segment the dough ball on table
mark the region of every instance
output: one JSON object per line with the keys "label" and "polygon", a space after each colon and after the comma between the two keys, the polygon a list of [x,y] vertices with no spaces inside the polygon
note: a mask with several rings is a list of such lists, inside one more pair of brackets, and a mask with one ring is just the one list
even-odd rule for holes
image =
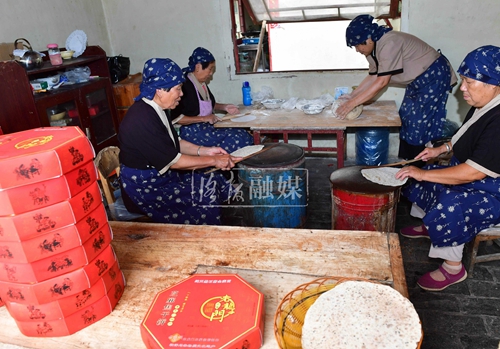
{"label": "dough ball on table", "polygon": [[346,119],[351,120],[353,120],[359,117],[362,112],[363,108],[363,105],[358,105],[346,115]]}
{"label": "dough ball on table", "polygon": [[[363,105],[359,105],[357,106],[347,114],[345,119],[352,120],[356,119],[361,114],[363,109]],[[336,113],[337,108],[342,104],[338,101],[336,101],[332,103],[332,105],[331,110],[334,117],[338,117]]]}

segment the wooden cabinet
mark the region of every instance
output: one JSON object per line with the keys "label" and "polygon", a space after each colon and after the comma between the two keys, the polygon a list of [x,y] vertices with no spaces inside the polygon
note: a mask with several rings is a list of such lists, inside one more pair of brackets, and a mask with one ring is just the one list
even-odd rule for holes
{"label": "wooden cabinet", "polygon": [[130,75],[125,79],[113,85],[113,90],[117,111],[120,122],[124,119],[123,118],[131,105],[134,103],[134,98],[140,94],[140,85],[142,81],[142,73],[138,73],[133,75]]}
{"label": "wooden cabinet", "polygon": [[[88,46],[83,54],[79,57],[64,61],[62,66],[52,66],[48,60],[48,54],[44,59],[43,67],[28,71],[14,61],[0,62],[0,126],[4,133],[11,133],[38,127],[61,126],[79,126],[86,134],[97,152],[107,146],[118,145],[117,136],[119,123],[114,101],[113,94],[105,52],[99,46]],[[58,88],[50,91],[33,94],[30,81],[63,73],[68,69],[87,66],[90,70],[91,78],[86,82],[74,84],[64,84]],[[51,115],[58,114],[61,119]]]}

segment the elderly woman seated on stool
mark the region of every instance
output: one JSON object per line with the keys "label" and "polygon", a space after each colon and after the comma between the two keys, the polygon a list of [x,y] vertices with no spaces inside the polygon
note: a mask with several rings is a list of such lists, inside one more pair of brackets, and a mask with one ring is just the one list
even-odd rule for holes
{"label": "elderly woman seated on stool", "polygon": [[233,188],[219,171],[208,176],[198,169],[215,167],[225,170],[231,169],[240,158],[232,157],[221,147],[204,147],[179,138],[164,110],[174,109],[182,97],[183,74],[179,66],[168,58],[155,58],[147,61],[144,66],[142,82],[140,86],[140,94],[130,108],[120,125],[119,135],[121,168],[120,175],[122,190],[139,211],[150,217],[153,221],[180,224],[220,224],[220,203],[230,198]]}
{"label": "elderly woman seated on stool", "polygon": [[243,147],[254,144],[253,137],[248,131],[242,128],[215,128],[214,124],[221,120],[214,113],[214,111],[224,111],[231,114],[238,114],[239,110],[237,106],[232,104],[224,104],[217,102],[209,88],[208,84],[215,73],[216,63],[214,56],[206,48],[197,47],[189,58],[188,66],[183,69],[186,78],[182,88],[184,96],[177,107],[172,112],[173,123],[180,125],[180,137],[193,143],[205,146],[219,146],[229,152],[233,152]]}
{"label": "elderly woman seated on stool", "polygon": [[396,175],[398,179],[413,178],[412,183],[403,189],[403,194],[413,203],[411,215],[423,219],[424,226],[416,227],[408,227],[401,230],[401,235],[412,238],[430,238],[431,242],[429,257],[443,259],[444,263],[436,270],[423,275],[418,281],[419,287],[431,291],[440,291],[451,285],[458,283],[466,279],[467,273],[461,262],[464,244],[472,240],[481,230],[500,223],[500,136],[500,47],[488,45],[478,48],[467,55],[457,71],[462,79],[460,87],[464,99],[471,107],[462,125],[450,141],[436,148],[427,148],[415,157],[425,161],[444,153],[454,152],[449,166],[431,165],[422,169],[412,166],[403,167]]}

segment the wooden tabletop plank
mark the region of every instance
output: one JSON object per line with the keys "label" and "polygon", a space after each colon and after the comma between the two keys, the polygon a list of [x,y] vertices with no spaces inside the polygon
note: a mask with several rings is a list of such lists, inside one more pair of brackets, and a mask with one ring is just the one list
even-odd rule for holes
{"label": "wooden tabletop plank", "polygon": [[123,296],[112,314],[92,325],[70,336],[49,338],[32,338],[23,336],[4,307],[0,308],[0,343],[4,343],[6,348],[104,348],[144,348],[140,333],[140,324],[155,294],[194,273],[215,272],[238,273],[265,294],[266,318],[263,349],[278,348],[273,334],[273,321],[274,313],[282,297],[299,285],[323,276],[363,277],[389,284],[407,297],[407,293],[397,234],[377,232],[235,227],[213,226],[197,226],[120,222],[110,222],[114,235],[112,244],[127,282]]}
{"label": "wooden tabletop plank", "polygon": [[329,109],[325,108],[320,114],[314,115],[307,115],[303,111],[295,109],[288,111],[281,109],[270,110],[268,109],[257,109],[254,107],[241,107],[240,112],[244,114],[249,112],[256,117],[255,120],[244,122],[235,122],[234,119],[215,123],[215,128],[249,128],[253,130],[291,130],[295,129],[318,130],[344,129],[348,127],[401,127],[401,122],[395,101],[384,100],[386,101],[376,101],[370,104],[364,105],[362,114],[356,120],[343,120],[333,117]]}

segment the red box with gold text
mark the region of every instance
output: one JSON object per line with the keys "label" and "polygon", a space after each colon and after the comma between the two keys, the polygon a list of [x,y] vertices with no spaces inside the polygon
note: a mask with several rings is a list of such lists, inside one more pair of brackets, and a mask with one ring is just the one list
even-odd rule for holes
{"label": "red box with gold text", "polygon": [[105,218],[107,223],[107,218],[104,207],[102,203],[102,197],[97,181],[73,198],[44,208],[17,215],[0,217],[0,241],[26,241],[52,231],[78,222],[79,225],[92,224],[93,227]]}
{"label": "red box with gold text", "polygon": [[158,293],[155,297],[141,325],[141,336],[148,349],[180,347],[193,348],[261,348],[263,340],[264,315],[264,295],[236,274],[196,274]]}
{"label": "red box with gold text", "polygon": [[57,300],[49,303],[41,304],[24,304],[7,301],[6,306],[11,316],[17,321],[25,322],[50,321],[68,317],[83,308],[93,304],[103,297],[112,289],[119,290],[125,286],[125,280],[117,262],[92,286],[74,295]]}
{"label": "red box with gold text", "polygon": [[97,171],[93,161],[90,161],[62,176],[46,180],[6,189],[0,189],[0,216],[16,215],[53,205],[73,197],[89,186],[97,180]]}
{"label": "red box with gold text", "polygon": [[100,298],[97,302],[86,307],[64,318],[53,320],[48,320],[36,322],[30,322],[16,321],[18,328],[24,335],[32,337],[57,337],[70,335],[87,327],[95,323],[111,313],[120,299],[124,289],[122,285],[117,285],[118,288],[113,287],[106,295]]}
{"label": "red box with gold text", "polygon": [[[0,262],[5,263],[30,263],[64,252],[82,245],[87,241],[99,230],[106,226],[108,222],[106,213],[103,203],[94,210],[75,224],[70,224],[58,229],[51,230],[41,233],[37,236],[23,241],[2,241],[2,236],[0,236]],[[53,221],[54,225],[57,221]]]}
{"label": "red box with gold text", "polygon": [[39,283],[28,284],[0,281],[0,296],[3,300],[8,301],[25,304],[42,304],[47,303],[76,294],[91,287],[116,263],[116,256],[110,244],[97,257],[84,267]]}
{"label": "red box with gold text", "polygon": [[[35,283],[44,281],[80,268],[86,265],[96,257],[111,243],[112,237],[111,229],[107,223],[102,228],[94,232],[94,235],[83,244],[64,252],[58,253],[49,257],[28,263],[0,262],[0,281],[6,281],[18,283]],[[64,235],[57,237],[58,244],[64,242]]]}
{"label": "red box with gold text", "polygon": [[95,153],[90,142],[79,127],[49,127],[45,128],[38,128],[4,135],[0,135],[0,165],[2,172],[0,179],[0,189],[12,188],[59,177],[73,170],[90,161],[95,157]]}

